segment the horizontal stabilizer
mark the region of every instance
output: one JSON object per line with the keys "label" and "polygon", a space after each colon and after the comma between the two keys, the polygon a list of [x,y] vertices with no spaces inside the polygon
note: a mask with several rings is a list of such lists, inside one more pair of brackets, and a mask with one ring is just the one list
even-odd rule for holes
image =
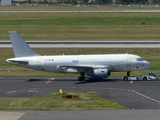
{"label": "horizontal stabilizer", "polygon": [[28,64],[28,61],[22,60],[24,61],[20,60],[11,60],[9,59],[5,62],[13,64],[24,64],[22,65]]}
{"label": "horizontal stabilizer", "polygon": [[25,57],[40,56],[34,52],[30,47],[23,39],[16,31],[9,31],[8,34],[9,34],[12,45],[14,52],[15,57]]}

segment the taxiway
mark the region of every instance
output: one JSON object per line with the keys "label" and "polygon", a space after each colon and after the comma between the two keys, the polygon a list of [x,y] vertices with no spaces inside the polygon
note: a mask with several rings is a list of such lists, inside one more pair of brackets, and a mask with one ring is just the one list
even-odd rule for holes
{"label": "taxiway", "polygon": [[1,77],[0,80],[0,97],[20,97],[27,98],[42,97],[47,94],[51,92],[58,92],[60,88],[61,89],[62,89],[66,92],[74,92],[95,93],[104,98],[118,104],[128,107],[132,109],[160,109],[160,98],[159,94],[160,88],[160,81],[136,81],[132,82],[128,81],[122,81],[120,77],[112,77],[108,79],[98,80],[89,80],[85,82],[79,83],[81,82],[78,82],[76,77],[45,77]]}
{"label": "taxiway", "polygon": [[90,119],[95,120],[99,119],[122,120],[147,120],[145,119],[159,120],[160,114],[159,115],[160,109],[160,98],[159,94],[160,88],[160,81],[136,81],[132,82],[128,81],[122,81],[120,77],[112,77],[108,79],[98,80],[90,80],[85,82],[79,83],[76,77],[0,77],[0,97],[28,97],[32,98],[37,97],[41,97],[51,92],[58,92],[60,88],[67,92],[76,92],[95,93],[104,98],[118,104],[131,108],[133,110],[91,110],[69,111],[0,111],[0,119],[7,120],[45,120],[54,120],[52,119],[60,120],[64,119],[75,120]]}

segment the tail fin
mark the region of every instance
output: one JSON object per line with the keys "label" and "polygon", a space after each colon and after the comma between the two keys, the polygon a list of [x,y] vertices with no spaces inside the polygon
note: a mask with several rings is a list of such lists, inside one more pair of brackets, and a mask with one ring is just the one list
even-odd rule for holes
{"label": "tail fin", "polygon": [[23,39],[16,31],[9,31],[8,34],[9,34],[13,49],[15,57],[27,57],[36,56],[40,56],[34,52],[30,47]]}

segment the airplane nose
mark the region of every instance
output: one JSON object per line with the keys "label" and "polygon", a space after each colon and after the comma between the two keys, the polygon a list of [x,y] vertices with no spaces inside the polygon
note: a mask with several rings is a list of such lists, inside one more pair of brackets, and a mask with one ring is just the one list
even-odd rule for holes
{"label": "airplane nose", "polygon": [[145,69],[146,69],[150,67],[150,64],[147,60],[145,63]]}

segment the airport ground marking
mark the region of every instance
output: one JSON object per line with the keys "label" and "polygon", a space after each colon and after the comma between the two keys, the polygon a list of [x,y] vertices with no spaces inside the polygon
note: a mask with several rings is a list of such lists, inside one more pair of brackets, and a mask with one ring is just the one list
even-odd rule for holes
{"label": "airport ground marking", "polygon": [[134,90],[131,91],[141,96],[143,96],[143,97],[156,102],[160,103],[160,101],[150,97],[143,94]]}
{"label": "airport ground marking", "polygon": [[56,78],[51,78],[50,80],[45,83],[47,84],[54,80]]}
{"label": "airport ground marking", "polygon": [[143,97],[143,99],[146,98],[155,102],[158,102],[160,106],[160,101],[150,97],[139,92],[134,90],[126,89],[114,88],[111,89],[122,90],[127,90],[129,93],[130,91],[139,95]]}
{"label": "airport ground marking", "polygon": [[10,92],[6,92],[5,94],[9,94],[15,92],[13,91],[8,91]]}
{"label": "airport ground marking", "polygon": [[132,81],[129,82],[132,83],[133,83],[133,79]]}

